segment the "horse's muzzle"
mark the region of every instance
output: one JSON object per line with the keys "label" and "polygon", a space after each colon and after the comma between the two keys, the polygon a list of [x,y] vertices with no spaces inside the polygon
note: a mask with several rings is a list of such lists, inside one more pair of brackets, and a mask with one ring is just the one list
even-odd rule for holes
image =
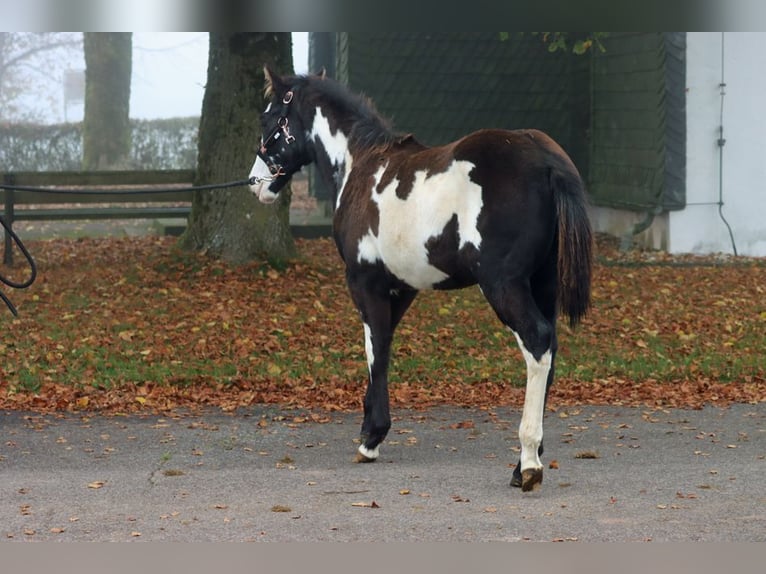
{"label": "horse's muzzle", "polygon": [[249,187],[251,192],[256,195],[261,202],[265,204],[273,203],[277,198],[277,194],[269,189],[271,183],[275,178],[269,169],[267,165],[260,156],[257,156],[250,173],[250,183]]}

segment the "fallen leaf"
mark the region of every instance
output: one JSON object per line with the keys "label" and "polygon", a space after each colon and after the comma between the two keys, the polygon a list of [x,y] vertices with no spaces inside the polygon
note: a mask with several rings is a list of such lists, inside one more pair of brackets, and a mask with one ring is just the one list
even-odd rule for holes
{"label": "fallen leaf", "polygon": [[65,532],[66,530],[65,528],[57,527],[52,527],[54,528],[50,528],[50,532],[54,534],[59,534]]}
{"label": "fallen leaf", "polygon": [[292,510],[289,506],[279,505],[273,505],[271,509],[272,512],[282,513],[291,512]]}
{"label": "fallen leaf", "polygon": [[380,506],[374,501],[373,501],[369,503],[367,502],[355,502],[351,503],[351,506],[355,507],[372,508],[380,508]]}
{"label": "fallen leaf", "polygon": [[97,480],[99,481],[95,481],[88,483],[87,487],[91,489],[99,489],[103,487],[106,483],[106,481],[105,481]]}
{"label": "fallen leaf", "polygon": [[475,428],[475,423],[471,420],[466,420],[451,424],[449,426],[450,429],[471,429]]}
{"label": "fallen leaf", "polygon": [[182,470],[176,469],[165,469],[162,474],[167,477],[173,477],[182,476],[185,474]]}
{"label": "fallen leaf", "polygon": [[399,492],[400,495],[409,495],[411,491],[408,489],[401,489]]}
{"label": "fallen leaf", "polygon": [[558,461],[554,459],[549,462],[549,468],[552,469],[559,469],[559,465]]}
{"label": "fallen leaf", "polygon": [[578,451],[574,456],[575,459],[596,459],[600,458],[599,453],[595,451],[591,451],[585,450],[587,451]]}

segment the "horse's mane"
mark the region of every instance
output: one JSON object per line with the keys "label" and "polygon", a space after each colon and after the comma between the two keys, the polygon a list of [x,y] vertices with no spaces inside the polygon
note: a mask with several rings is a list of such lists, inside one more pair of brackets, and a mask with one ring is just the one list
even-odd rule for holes
{"label": "horse's mane", "polygon": [[304,91],[303,99],[312,106],[322,104],[326,109],[330,109],[349,136],[349,145],[353,148],[363,149],[376,148],[386,148],[412,138],[394,131],[389,121],[378,112],[373,102],[366,96],[353,93],[344,86],[335,80],[318,76],[297,76],[297,83],[302,84]]}

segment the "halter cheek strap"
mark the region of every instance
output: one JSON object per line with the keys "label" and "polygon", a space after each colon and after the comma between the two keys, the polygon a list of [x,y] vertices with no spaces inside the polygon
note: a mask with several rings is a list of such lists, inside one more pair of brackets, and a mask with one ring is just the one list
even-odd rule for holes
{"label": "halter cheek strap", "polygon": [[268,146],[282,135],[284,136],[286,145],[290,145],[295,141],[295,137],[291,134],[288,126],[289,122],[287,115],[289,109],[288,106],[292,102],[294,95],[293,91],[289,90],[285,94],[282,101],[283,105],[282,113],[277,122],[277,124],[267,137],[262,139],[258,155],[263,159],[272,175],[270,178],[257,178],[263,181],[272,181],[278,177],[286,174],[281,164],[273,163],[268,155],[267,145]]}
{"label": "halter cheek strap", "polygon": [[287,144],[291,144],[296,139],[290,133],[288,126],[289,122],[287,116],[289,109],[289,104],[293,101],[294,94],[292,90],[288,90],[285,94],[282,101],[283,105],[283,109],[275,127],[271,132],[268,137],[262,140],[261,150],[265,152],[266,147],[273,141],[279,138],[280,132],[285,136],[285,140]]}

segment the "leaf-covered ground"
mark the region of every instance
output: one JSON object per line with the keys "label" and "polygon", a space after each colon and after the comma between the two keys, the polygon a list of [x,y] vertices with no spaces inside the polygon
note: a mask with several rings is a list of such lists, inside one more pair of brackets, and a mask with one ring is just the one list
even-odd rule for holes
{"label": "leaf-covered ground", "polygon": [[[0,409],[27,409],[39,412],[93,410],[111,413],[177,411],[213,405],[229,411],[258,402],[310,409],[359,410],[367,377],[361,326],[347,294],[340,262],[331,240],[298,241],[299,258],[280,271],[259,263],[236,267],[198,255],[178,251],[172,238],[143,237],[40,241],[28,244],[40,267],[39,280],[27,291],[8,293],[20,310],[17,320],[4,310],[0,322]],[[599,238],[593,288],[595,308],[574,332],[561,323],[557,375],[549,405],[552,409],[565,404],[608,404],[701,407],[704,403],[766,402],[766,360],[763,355],[766,329],[766,263],[763,259],[675,257],[656,252],[619,252],[609,239]],[[523,404],[524,364],[513,339],[497,320],[475,287],[461,291],[422,293],[397,330],[391,374],[391,393],[394,406],[418,407],[444,403],[480,407]],[[20,267],[2,271],[20,278],[24,273]]]}

